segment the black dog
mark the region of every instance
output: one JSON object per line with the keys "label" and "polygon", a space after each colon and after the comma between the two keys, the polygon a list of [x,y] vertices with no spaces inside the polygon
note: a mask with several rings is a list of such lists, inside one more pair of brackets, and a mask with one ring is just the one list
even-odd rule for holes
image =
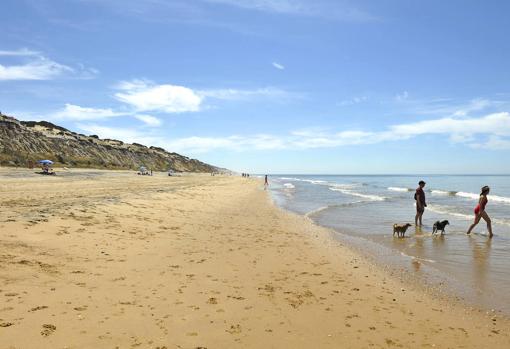
{"label": "black dog", "polygon": [[448,220],[445,220],[441,221],[436,221],[433,226],[433,233],[431,234],[435,234],[440,231],[441,231],[441,236],[442,234],[443,236],[446,225],[449,225],[449,221]]}

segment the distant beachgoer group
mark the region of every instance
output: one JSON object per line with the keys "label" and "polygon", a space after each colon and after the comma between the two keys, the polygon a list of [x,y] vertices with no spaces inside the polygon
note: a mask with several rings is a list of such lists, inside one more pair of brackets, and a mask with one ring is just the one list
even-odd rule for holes
{"label": "distant beachgoer group", "polygon": [[[473,224],[471,224],[467,232],[468,236],[471,232],[475,228],[482,218],[486,221],[489,234],[489,238],[492,238],[493,236],[491,220],[485,209],[488,202],[487,194],[488,195],[490,191],[489,186],[483,186],[481,190],[478,203],[474,210],[474,214],[475,216]],[[423,180],[419,180],[419,185],[414,195],[414,198],[416,202],[415,226],[422,226],[422,217],[427,206],[426,202],[425,193],[423,189],[426,184]]]}
{"label": "distant beachgoer group", "polygon": [[251,176],[247,173],[242,173],[242,177],[247,178],[249,178]]}

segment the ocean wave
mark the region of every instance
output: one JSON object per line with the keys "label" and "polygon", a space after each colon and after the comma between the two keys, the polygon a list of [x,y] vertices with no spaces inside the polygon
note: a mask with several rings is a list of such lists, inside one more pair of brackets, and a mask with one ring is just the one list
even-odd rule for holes
{"label": "ocean wave", "polygon": [[474,216],[473,214],[469,215],[464,214],[462,213],[456,212],[454,208],[447,207],[447,206],[434,205],[428,204],[427,209],[433,212],[440,214],[449,215],[460,218],[472,220]]}
{"label": "ocean wave", "polygon": [[318,208],[313,210],[306,213],[305,216],[305,217],[309,217],[323,211],[332,207],[333,206],[329,205],[327,206],[320,207]]}
{"label": "ocean wave", "polygon": [[364,183],[333,183],[328,181],[315,179],[306,179],[291,177],[281,177],[278,179],[282,180],[295,181],[300,182],[304,182],[317,185],[325,186],[329,186],[337,188],[348,189],[350,189],[362,186],[366,186],[368,184]]}
{"label": "ocean wave", "polygon": [[457,191],[449,191],[439,190],[433,189],[435,190],[431,190],[431,192],[432,194],[443,195],[455,196],[457,193]]}
{"label": "ocean wave", "polygon": [[479,199],[479,194],[472,193],[459,191],[459,192],[456,193],[457,196],[477,200]]}
{"label": "ocean wave", "polygon": [[298,181],[302,181],[301,179],[290,177],[281,177],[278,179],[285,180]]}
{"label": "ocean wave", "polygon": [[287,189],[295,189],[295,186],[293,184],[289,183],[284,183],[283,186]]}
{"label": "ocean wave", "polygon": [[[456,211],[455,208],[446,206],[434,205],[430,205],[430,204],[426,207],[431,211],[440,214],[447,215],[459,218],[466,220],[473,220],[474,218],[474,213],[472,214],[464,214]],[[497,224],[510,226],[510,220],[508,219],[491,218],[491,221]]]}
{"label": "ocean wave", "polygon": [[360,203],[367,202],[364,200],[361,200],[357,201],[339,204],[334,204],[320,207],[311,211],[307,212],[304,216],[309,217],[328,209],[335,208],[347,207],[354,206]]}
{"label": "ocean wave", "polygon": [[347,183],[341,184],[337,183],[335,184],[331,184],[330,187],[340,189],[352,189],[364,185],[361,183]]}
{"label": "ocean wave", "polygon": [[371,201],[383,201],[387,199],[388,198],[376,195],[374,195],[364,194],[341,188],[340,188],[336,186],[328,188],[333,191],[337,191],[348,195],[355,196],[367,199]]}
{"label": "ocean wave", "polygon": [[[478,194],[460,191],[455,194],[456,196],[472,199],[475,200],[479,200],[480,195]],[[490,195],[489,198],[490,201],[499,202],[503,203],[510,204],[510,199],[509,197],[505,197],[494,195]]]}
{"label": "ocean wave", "polygon": [[326,184],[329,182],[322,180],[304,180],[305,181],[313,184],[317,184],[321,185]]}
{"label": "ocean wave", "polygon": [[326,181],[322,180],[304,179],[297,178],[291,177],[281,177],[278,179],[285,180],[296,181],[301,182],[305,182],[313,184],[322,185],[326,185],[329,183]]}
{"label": "ocean wave", "polygon": [[502,202],[505,203],[510,204],[510,198],[508,197],[503,197],[494,195],[490,195],[489,197],[489,201],[490,200],[498,202]]}
{"label": "ocean wave", "polygon": [[409,188],[395,187],[388,187],[387,189],[391,191],[408,192],[412,191],[413,190]]}

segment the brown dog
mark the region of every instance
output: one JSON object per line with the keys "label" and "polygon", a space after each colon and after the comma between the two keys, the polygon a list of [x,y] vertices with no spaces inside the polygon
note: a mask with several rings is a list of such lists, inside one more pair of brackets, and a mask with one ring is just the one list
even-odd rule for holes
{"label": "brown dog", "polygon": [[394,237],[396,232],[397,236],[398,237],[404,237],[407,229],[411,226],[413,225],[408,223],[407,223],[405,224],[394,224],[393,227],[393,235]]}

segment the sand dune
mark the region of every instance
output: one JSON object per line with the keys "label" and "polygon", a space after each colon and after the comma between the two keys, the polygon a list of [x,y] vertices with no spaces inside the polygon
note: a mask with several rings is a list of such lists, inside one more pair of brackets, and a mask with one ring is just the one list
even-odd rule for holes
{"label": "sand dune", "polygon": [[195,176],[171,177],[161,174],[151,177],[137,176],[130,172],[74,171],[54,177],[36,176],[29,172],[0,169],[0,348],[370,348],[510,348],[510,322],[499,314],[471,309],[449,299],[436,299],[428,293],[391,277],[386,270],[372,264],[332,239],[329,232],[300,217],[284,212],[273,206],[257,180],[226,177]]}

